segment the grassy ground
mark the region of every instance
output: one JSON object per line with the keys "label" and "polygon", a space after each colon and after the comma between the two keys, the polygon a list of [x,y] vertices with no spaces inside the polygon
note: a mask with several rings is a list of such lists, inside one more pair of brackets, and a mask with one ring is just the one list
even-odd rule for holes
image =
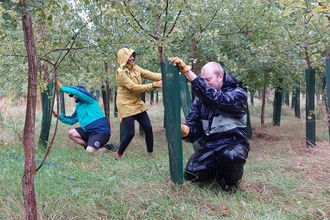
{"label": "grassy ground", "polygon": [[[290,107],[283,106],[281,122],[281,126],[271,126],[272,106],[268,102],[266,113],[266,126],[260,127],[260,104],[256,102],[255,106],[250,106],[251,120],[255,135],[250,139],[251,149],[245,168],[244,178],[237,193],[229,194],[223,192],[217,184],[197,184],[186,182],[181,186],[173,184],[170,179],[168,154],[163,121],[163,108],[161,103],[148,106],[155,136],[155,160],[148,158],[143,136],[138,134],[138,127],[136,123],[136,135],[129,146],[123,159],[119,161],[114,160],[113,153],[94,156],[85,153],[82,147],[78,146],[68,139],[66,133],[71,126],[59,124],[55,142],[47,161],[37,174],[35,180],[35,187],[38,209],[38,220],[61,219],[182,219],[326,219],[330,218],[330,188],[329,184],[330,168],[329,160],[330,154],[326,117],[319,114],[317,124],[317,147],[307,149],[305,138],[305,120],[295,118]],[[21,182],[24,163],[24,156],[22,146],[22,129],[24,122],[24,101],[19,100],[15,103],[9,100],[2,99],[0,103],[0,166],[2,171],[0,175],[0,219],[25,219],[25,212],[23,207]],[[111,142],[119,143],[119,129],[118,118],[113,118],[113,111],[111,115],[112,133]],[[193,151],[191,144],[183,143],[183,160],[184,166]],[[36,159],[39,164],[46,149],[36,148]],[[38,113],[37,127],[40,126],[40,113]],[[39,137],[37,128],[35,138]]]}

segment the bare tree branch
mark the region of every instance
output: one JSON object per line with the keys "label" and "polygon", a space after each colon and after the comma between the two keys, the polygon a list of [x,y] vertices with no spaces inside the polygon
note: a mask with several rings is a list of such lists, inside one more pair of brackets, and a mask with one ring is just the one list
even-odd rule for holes
{"label": "bare tree branch", "polygon": [[[182,11],[180,10],[177,14],[174,22],[168,33],[167,32],[168,35],[171,34],[174,29],[174,28],[176,25],[180,16]],[[165,29],[164,30],[165,32]]]}

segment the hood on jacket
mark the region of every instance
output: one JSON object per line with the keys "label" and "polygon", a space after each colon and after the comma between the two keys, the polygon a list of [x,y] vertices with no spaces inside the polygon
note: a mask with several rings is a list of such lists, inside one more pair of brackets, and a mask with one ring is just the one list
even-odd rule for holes
{"label": "hood on jacket", "polygon": [[[75,89],[89,96],[94,99],[95,99],[95,98],[92,93],[91,93],[88,91],[86,90],[88,89],[84,88],[86,87],[80,84],[76,85],[78,86],[68,86]],[[73,97],[74,96],[73,94],[69,94],[69,97]]]}
{"label": "hood on jacket", "polygon": [[120,66],[125,66],[130,56],[133,54],[134,58],[135,56],[135,51],[132,49],[127,48],[123,48],[119,50],[117,54],[118,64],[119,62]]}
{"label": "hood on jacket", "polygon": [[226,72],[224,74],[225,78],[224,76],[224,80],[223,84],[222,89],[233,88],[239,87],[239,84],[234,77],[230,75]]}

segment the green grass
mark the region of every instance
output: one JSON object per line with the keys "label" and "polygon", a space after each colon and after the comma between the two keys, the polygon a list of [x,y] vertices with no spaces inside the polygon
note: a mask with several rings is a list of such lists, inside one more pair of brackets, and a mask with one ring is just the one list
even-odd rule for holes
{"label": "green grass", "polygon": [[[168,153],[163,123],[163,111],[161,103],[150,107],[148,112],[151,118],[155,135],[155,160],[150,159],[147,154],[143,136],[139,135],[137,129],[136,135],[126,151],[126,155],[119,161],[114,160],[113,153],[98,155],[90,155],[84,152],[83,148],[70,141],[66,134],[70,126],[59,124],[56,139],[46,162],[35,177],[35,188],[38,210],[38,219],[46,220],[55,219],[159,219],[304,219],[328,219],[330,214],[330,192],[329,181],[330,171],[327,157],[330,153],[328,142],[324,136],[326,128],[318,128],[317,137],[319,142],[315,148],[305,148],[303,119],[293,118],[290,107],[284,107],[285,113],[280,127],[260,126],[259,105],[250,108],[254,131],[260,131],[264,138],[254,137],[250,140],[251,150],[245,168],[244,178],[239,191],[234,194],[228,194],[222,191],[216,183],[200,184],[186,182],[182,185],[174,185],[170,178]],[[0,219],[26,219],[22,196],[22,186],[21,182],[24,165],[24,154],[21,142],[23,122],[15,119],[22,118],[21,113],[15,113],[15,107],[10,110],[2,109],[2,116],[0,142],[1,149],[0,160]],[[119,129],[118,118],[111,117],[112,133],[111,142],[119,143]],[[191,144],[183,142],[183,160],[184,166],[193,151]],[[36,146],[36,158],[39,165],[46,150]],[[271,105],[267,111],[267,123],[271,122]],[[39,135],[35,136],[37,142]],[[39,120],[36,125],[40,125]]]}

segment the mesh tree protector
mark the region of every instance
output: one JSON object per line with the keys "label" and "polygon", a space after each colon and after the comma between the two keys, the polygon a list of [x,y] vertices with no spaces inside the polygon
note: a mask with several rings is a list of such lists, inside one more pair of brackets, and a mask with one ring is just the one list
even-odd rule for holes
{"label": "mesh tree protector", "polygon": [[189,113],[191,104],[192,104],[191,92],[189,90],[188,84],[186,78],[182,75],[180,73],[179,77],[180,93],[180,97],[181,105],[185,118]]}
{"label": "mesh tree protector", "polygon": [[[329,113],[330,107],[330,54],[327,55],[329,56],[325,59],[326,65],[326,100],[326,108],[328,116],[328,127],[329,143],[330,141],[330,111]],[[300,114],[299,115],[300,117]]]}
{"label": "mesh tree protector", "polygon": [[42,146],[46,147],[48,143],[50,127],[51,125],[52,112],[54,103],[54,95],[55,91],[54,87],[54,83],[48,83],[47,85],[47,89],[42,92],[42,118],[40,134],[39,140],[39,144]]}
{"label": "mesh tree protector", "polygon": [[65,113],[65,102],[64,93],[62,90],[59,94],[60,99],[59,97],[60,105],[60,113],[66,114]]}
{"label": "mesh tree protector", "polygon": [[182,149],[182,145],[181,130],[180,107],[181,103],[180,98],[179,73],[178,68],[173,66],[172,62],[168,61],[165,63],[161,62],[160,65],[161,65],[162,81],[163,86],[162,90],[163,94],[164,114],[164,123],[166,132],[166,136],[168,144],[169,160],[171,179],[174,183],[179,184],[183,184],[183,172]]}

